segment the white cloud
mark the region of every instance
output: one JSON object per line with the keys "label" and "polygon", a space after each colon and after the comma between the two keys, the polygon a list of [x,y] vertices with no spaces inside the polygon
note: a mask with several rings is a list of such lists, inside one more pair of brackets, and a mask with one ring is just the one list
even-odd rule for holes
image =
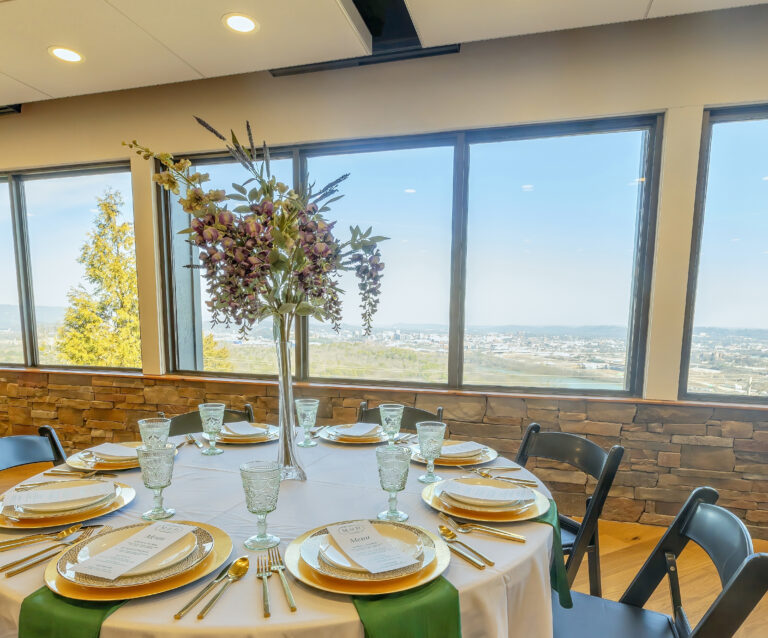
{"label": "white cloud", "polygon": [[534,190],[534,185],[528,184],[524,184],[526,185],[522,185],[521,189],[525,192],[529,192]]}
{"label": "white cloud", "polygon": [[406,193],[411,194],[416,193],[416,189],[412,188],[407,188],[403,191]]}

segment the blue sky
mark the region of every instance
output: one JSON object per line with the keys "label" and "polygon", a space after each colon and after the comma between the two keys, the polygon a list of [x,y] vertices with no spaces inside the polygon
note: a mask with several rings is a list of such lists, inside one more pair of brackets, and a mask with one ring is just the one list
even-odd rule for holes
{"label": "blue sky", "polygon": [[[467,314],[468,325],[518,324],[626,325],[628,318],[643,132],[633,131],[473,145],[470,152]],[[344,198],[334,204],[329,218],[338,220],[337,235],[347,238],[349,224],[358,224],[392,238],[381,246],[386,264],[378,326],[400,323],[447,323],[450,279],[452,147],[430,148],[317,157],[309,159],[310,178],[321,185],[348,171],[352,175],[343,185]],[[768,271],[768,120],[716,125],[714,129],[695,323],[700,326],[767,327],[765,295],[757,294]],[[125,171],[117,173],[29,180],[25,183],[36,304],[65,306],[67,290],[78,282],[83,269],[75,262],[94,215],[96,199],[109,186],[120,190],[126,202],[123,212],[132,221],[130,175]],[[0,279],[0,303],[17,304],[7,187],[0,182],[0,268],[12,275]],[[211,173],[213,184],[225,186],[245,178],[243,171],[230,163],[201,167]],[[359,324],[354,277],[345,275],[345,322]],[[292,179],[290,160],[274,160],[272,169],[288,183]]]}

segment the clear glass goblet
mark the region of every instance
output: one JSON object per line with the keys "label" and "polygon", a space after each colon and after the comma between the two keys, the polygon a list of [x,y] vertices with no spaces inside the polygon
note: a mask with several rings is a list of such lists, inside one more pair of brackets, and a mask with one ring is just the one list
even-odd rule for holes
{"label": "clear glass goblet", "polygon": [[164,508],[162,495],[163,489],[171,484],[176,448],[172,443],[168,443],[164,446],[159,448],[152,448],[141,446],[137,448],[137,452],[144,486],[153,491],[154,499],[153,508],[142,514],[142,519],[151,521],[169,518],[175,514],[175,510],[170,508]]}
{"label": "clear glass goblet", "polygon": [[308,398],[295,399],[296,410],[300,426],[303,428],[304,434],[303,440],[297,444],[300,447],[313,447],[318,445],[317,441],[312,439],[310,430],[315,424],[320,400]]}
{"label": "clear glass goblet", "polygon": [[381,520],[396,521],[404,521],[408,519],[408,514],[397,509],[397,493],[405,488],[411,457],[411,449],[405,446],[400,447],[394,446],[384,446],[376,448],[376,455],[381,487],[389,493],[389,509],[378,514],[377,518]]}
{"label": "clear glass goblet", "polygon": [[382,429],[388,438],[388,447],[393,447],[395,438],[400,430],[404,406],[400,404],[381,404],[379,407]]}
{"label": "clear glass goblet", "polygon": [[246,499],[246,505],[249,512],[257,515],[257,534],[247,539],[244,543],[245,547],[252,550],[264,550],[280,544],[280,538],[266,532],[267,527],[266,516],[276,508],[281,479],[281,471],[278,462],[252,461],[240,466],[241,477]]}
{"label": "clear glass goblet", "polygon": [[440,456],[442,448],[446,426],[443,422],[425,421],[416,424],[421,456],[427,461],[427,473],[419,477],[418,480],[423,483],[434,483],[440,481],[440,477],[434,474],[434,460]]}
{"label": "clear glass goblet", "polygon": [[206,403],[198,405],[203,431],[207,436],[209,447],[202,451],[202,455],[217,455],[223,453],[222,449],[216,447],[216,441],[222,429],[225,406],[223,403]]}
{"label": "clear glass goblet", "polygon": [[138,424],[142,441],[145,447],[150,448],[162,448],[167,444],[169,435],[171,420],[167,418],[156,417],[138,420]]}

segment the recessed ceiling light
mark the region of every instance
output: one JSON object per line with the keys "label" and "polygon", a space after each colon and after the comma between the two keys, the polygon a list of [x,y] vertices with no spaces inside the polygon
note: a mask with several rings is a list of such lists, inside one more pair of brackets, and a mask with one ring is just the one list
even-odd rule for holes
{"label": "recessed ceiling light", "polygon": [[69,62],[79,62],[83,60],[83,56],[75,51],[67,48],[56,46],[52,46],[48,48],[48,52],[53,56],[61,60]]}
{"label": "recessed ceiling light", "polygon": [[248,33],[259,29],[259,24],[251,18],[242,14],[231,13],[223,16],[222,21],[228,28],[241,33]]}

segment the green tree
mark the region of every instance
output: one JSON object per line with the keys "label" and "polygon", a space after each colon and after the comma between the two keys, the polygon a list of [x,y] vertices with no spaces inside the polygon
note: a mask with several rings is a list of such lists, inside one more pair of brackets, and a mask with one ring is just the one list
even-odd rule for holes
{"label": "green tree", "polygon": [[55,348],[61,358],[67,363],[74,365],[93,365],[113,367],[141,367],[140,340],[135,250],[132,224],[122,221],[120,209],[124,202],[119,191],[107,190],[103,197],[97,198],[98,210],[93,227],[81,249],[78,262],[85,267],[84,279],[88,286],[81,284],[68,291],[69,305],[65,314],[63,325],[59,328]]}
{"label": "green tree", "polygon": [[204,369],[207,371],[217,371],[230,372],[234,369],[231,361],[230,361],[228,349],[224,346],[220,346],[211,332],[203,337],[203,353]]}

